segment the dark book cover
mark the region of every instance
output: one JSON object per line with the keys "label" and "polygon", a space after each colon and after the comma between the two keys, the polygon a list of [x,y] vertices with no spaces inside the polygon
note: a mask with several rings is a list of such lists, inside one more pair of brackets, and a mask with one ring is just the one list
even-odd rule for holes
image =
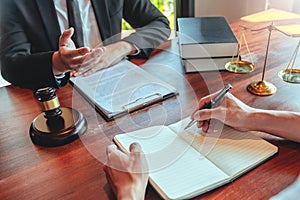
{"label": "dark book cover", "polygon": [[198,17],[182,18],[178,18],[178,30],[177,34],[179,41],[181,53],[182,58],[188,59],[193,58],[202,58],[227,57],[237,55],[238,51],[238,42],[225,17],[223,16],[216,16],[212,17]]}
{"label": "dark book cover", "polygon": [[180,44],[186,44],[199,43],[203,44],[210,43],[238,43],[238,42],[225,17],[221,16],[217,16],[215,17],[196,17],[182,18],[178,18],[178,28],[180,40]]}

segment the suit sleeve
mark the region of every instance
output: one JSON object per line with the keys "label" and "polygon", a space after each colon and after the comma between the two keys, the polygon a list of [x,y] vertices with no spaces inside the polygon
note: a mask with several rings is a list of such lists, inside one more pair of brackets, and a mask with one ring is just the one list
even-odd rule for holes
{"label": "suit sleeve", "polygon": [[124,3],[123,14],[123,18],[137,31],[126,38],[122,39],[136,45],[140,50],[141,48],[141,53],[136,57],[148,57],[153,50],[158,46],[167,40],[170,34],[169,20],[148,0],[125,0]]}
{"label": "suit sleeve", "polygon": [[[37,9],[35,6],[34,1],[21,1],[17,4],[15,0],[1,0],[0,21],[1,36],[0,41],[1,48],[0,52],[1,56],[1,72],[4,79],[14,85],[34,90],[40,88],[51,86],[57,88],[64,86],[68,82],[69,74],[66,74],[65,78],[59,81],[56,80],[52,71],[52,56],[54,51],[47,42],[48,42],[43,31],[43,25],[39,24],[39,17]],[[32,35],[33,32],[39,35]]]}

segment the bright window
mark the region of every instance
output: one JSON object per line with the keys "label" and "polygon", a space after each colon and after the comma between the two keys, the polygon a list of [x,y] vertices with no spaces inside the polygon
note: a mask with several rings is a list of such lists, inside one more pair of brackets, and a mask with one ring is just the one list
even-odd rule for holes
{"label": "bright window", "polygon": [[[174,12],[174,0],[149,0],[168,18],[168,19],[170,23],[170,28],[174,30],[174,19],[175,21]],[[130,25],[123,20],[122,25],[122,29],[125,30],[130,30],[133,28]]]}

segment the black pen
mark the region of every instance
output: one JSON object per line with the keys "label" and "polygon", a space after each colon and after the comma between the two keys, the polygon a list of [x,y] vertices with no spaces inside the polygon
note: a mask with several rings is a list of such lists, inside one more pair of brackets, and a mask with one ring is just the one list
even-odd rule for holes
{"label": "black pen", "polygon": [[[203,109],[208,109],[212,108],[215,104],[219,102],[230,89],[232,89],[232,85],[228,83],[229,84],[226,84],[224,88],[209,102],[207,103],[201,108],[198,110]],[[196,120],[194,119],[190,121],[184,129],[184,130],[190,127],[195,123],[196,123]]]}

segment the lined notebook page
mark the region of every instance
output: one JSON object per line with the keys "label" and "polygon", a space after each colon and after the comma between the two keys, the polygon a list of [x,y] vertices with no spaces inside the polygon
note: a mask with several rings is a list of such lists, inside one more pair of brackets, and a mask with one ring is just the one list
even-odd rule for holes
{"label": "lined notebook page", "polygon": [[225,125],[221,125],[220,128],[221,130],[214,133],[210,133],[203,135],[201,129],[198,129],[196,125],[194,125],[186,131],[182,129],[191,120],[187,118],[169,126],[171,128],[182,138],[190,144],[199,152],[224,171],[224,172],[233,177],[243,173],[251,168],[252,168],[262,162],[266,159],[275,154],[278,150],[278,148],[260,137],[248,132],[241,132],[233,129]]}
{"label": "lined notebook page", "polygon": [[223,184],[228,181],[228,176],[208,160],[201,156],[192,148],[188,148],[185,153],[174,162],[159,170],[150,174],[151,181],[149,182],[154,182],[157,187],[164,193],[162,195],[164,198],[175,199],[191,198]]}
{"label": "lined notebook page", "polygon": [[170,129],[166,126],[154,126],[135,131],[129,133],[116,135],[114,139],[117,144],[122,147],[122,150],[128,151],[131,143],[136,142],[140,143],[140,144],[148,162],[150,172],[154,172],[169,165],[175,161],[184,154],[185,151],[190,147],[184,142]]}
{"label": "lined notebook page", "polygon": [[277,147],[259,137],[251,133],[247,132],[241,132],[234,130],[230,127],[224,126],[222,134],[219,138],[215,147],[208,153],[207,157],[229,175],[231,176],[235,176],[244,172],[257,165],[266,159],[273,155],[278,151]]}
{"label": "lined notebook page", "polygon": [[179,137],[185,141],[195,149],[203,156],[207,156],[207,155],[215,145],[217,140],[220,133],[216,133],[207,135],[203,134],[202,129],[198,128],[196,123],[186,130],[184,130],[185,126],[190,122],[190,117],[188,117],[176,123],[169,125],[169,126]]}
{"label": "lined notebook page", "polygon": [[128,151],[129,145],[133,142],[139,142],[141,145],[149,166],[150,174],[150,181],[153,185],[160,193],[165,198],[176,199],[189,198],[198,195],[227,182],[228,176],[193,148],[189,146],[186,142],[181,139],[169,128],[165,126],[155,126],[125,134],[122,134],[115,136],[115,140],[118,145],[120,145]]}

